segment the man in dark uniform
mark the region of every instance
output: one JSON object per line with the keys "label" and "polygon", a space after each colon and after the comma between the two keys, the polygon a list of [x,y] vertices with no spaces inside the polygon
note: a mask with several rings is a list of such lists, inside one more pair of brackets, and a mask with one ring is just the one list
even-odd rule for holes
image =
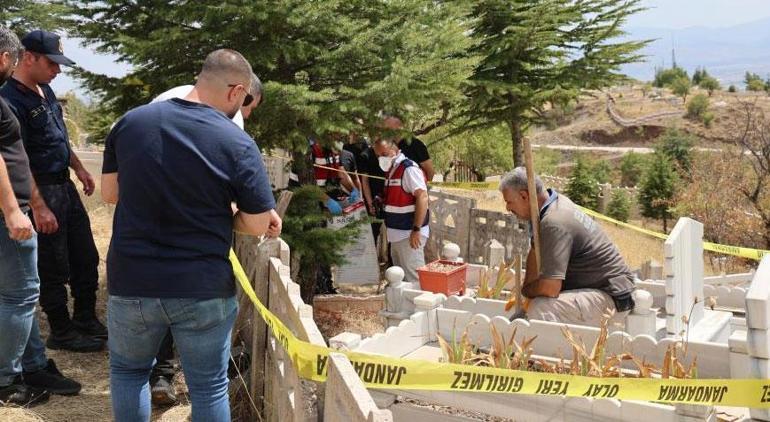
{"label": "man in dark uniform", "polygon": [[[80,390],[80,384],[62,375],[58,370],[53,360],[46,358],[45,349],[40,339],[38,322],[35,309],[39,293],[39,280],[36,267],[37,251],[37,235],[29,218],[32,177],[21,137],[20,125],[4,100],[0,97],[0,407],[11,406],[32,406],[43,403],[48,399],[49,393],[68,395],[77,394]],[[18,61],[21,45],[15,34],[7,28],[0,26],[0,86],[9,78]]]}
{"label": "man in dark uniform", "polygon": [[385,131],[389,131],[399,135],[397,145],[399,149],[406,157],[419,165],[425,175],[428,182],[432,180],[435,172],[433,166],[432,160],[425,144],[420,140],[413,136],[404,136],[400,133],[403,129],[403,124],[400,118],[392,115],[384,115],[382,122],[382,126]]}
{"label": "man in dark uniform", "polygon": [[[74,62],[64,56],[59,35],[36,29],[20,40],[26,49],[13,76],[0,90],[0,94],[8,103],[20,124],[23,142],[29,157],[30,166],[37,189],[33,188],[30,205],[35,226],[40,234],[38,268],[41,281],[40,303],[48,318],[51,333],[46,344],[50,349],[61,349],[79,352],[91,352],[103,349],[108,330],[96,318],[95,309],[99,259],[90,226],[89,218],[70,176],[68,167],[73,169],[77,178],[82,182],[85,195],[93,194],[95,187],[94,180],[71,149],[61,106],[49,84],[61,71],[60,65],[72,66]],[[67,305],[67,282],[74,300],[74,312],[71,319]]]}

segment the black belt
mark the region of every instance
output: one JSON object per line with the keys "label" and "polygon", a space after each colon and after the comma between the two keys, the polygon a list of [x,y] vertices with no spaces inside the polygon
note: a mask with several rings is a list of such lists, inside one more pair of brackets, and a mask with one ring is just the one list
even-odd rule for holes
{"label": "black belt", "polygon": [[632,291],[618,296],[612,296],[612,298],[616,308],[616,311],[619,312],[629,311],[633,310],[635,306],[635,302],[632,296]]}
{"label": "black belt", "polygon": [[34,175],[35,182],[39,185],[48,185],[61,184],[65,183],[70,180],[69,170],[63,170],[63,171],[52,173],[42,173]]}

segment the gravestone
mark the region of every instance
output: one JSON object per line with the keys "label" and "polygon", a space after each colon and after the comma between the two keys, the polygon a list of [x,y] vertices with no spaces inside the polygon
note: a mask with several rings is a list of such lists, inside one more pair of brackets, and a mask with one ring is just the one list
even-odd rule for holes
{"label": "gravestone", "polygon": [[[333,269],[334,280],[336,284],[356,284],[360,285],[375,284],[380,283],[380,277],[376,246],[373,237],[370,224],[363,223],[359,225],[359,234],[352,242],[345,246],[343,253],[346,259],[345,263]],[[333,216],[328,226],[334,229],[338,229],[365,218],[367,213],[363,202],[358,202],[343,209],[343,216]]]}
{"label": "gravestone", "polygon": [[485,245],[484,249],[485,253],[484,260],[488,268],[492,268],[499,267],[505,260],[506,251],[504,246],[500,242],[495,239],[490,239]]}
{"label": "gravestone", "polygon": [[[763,258],[756,272],[746,296],[747,351],[749,356],[749,371],[752,378],[770,379],[770,255]],[[752,420],[770,421],[770,409],[750,409]]]}
{"label": "gravestone", "polygon": [[663,280],[663,267],[660,263],[653,259],[650,259],[642,264],[640,270],[640,277],[639,277],[642,281],[649,280]]}
{"label": "gravestone", "polygon": [[666,327],[668,335],[679,336],[688,326],[688,320],[690,327],[694,327],[704,317],[703,271],[703,226],[700,222],[684,217],[679,220],[664,244],[664,250],[665,260],[664,269],[666,285]]}

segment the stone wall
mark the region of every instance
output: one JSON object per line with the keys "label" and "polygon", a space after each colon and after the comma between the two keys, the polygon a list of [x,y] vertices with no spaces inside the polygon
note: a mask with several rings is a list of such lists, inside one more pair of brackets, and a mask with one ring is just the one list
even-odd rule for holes
{"label": "stone wall", "polygon": [[512,214],[494,211],[476,209],[476,203],[474,199],[462,197],[439,191],[434,189],[430,191],[431,235],[426,248],[426,261],[437,259],[443,245],[449,242],[455,243],[460,246],[460,256],[466,257],[466,261],[470,263],[483,263],[486,245],[493,239],[498,241],[506,247],[506,261],[512,260],[515,254],[523,254],[528,251],[529,243],[528,224],[520,221]]}

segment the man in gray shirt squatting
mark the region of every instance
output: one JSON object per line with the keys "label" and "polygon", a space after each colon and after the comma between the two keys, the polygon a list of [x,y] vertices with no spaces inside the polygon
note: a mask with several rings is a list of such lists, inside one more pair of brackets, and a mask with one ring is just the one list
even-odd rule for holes
{"label": "man in gray shirt squatting", "polygon": [[[573,324],[598,326],[604,313],[615,312],[612,322],[622,322],[627,314],[634,306],[632,295],[635,288],[633,276],[616,247],[609,239],[600,226],[584,213],[567,197],[551,189],[544,189],[541,179],[536,176],[536,188],[540,220],[540,241],[541,267],[539,273],[535,267],[534,249],[530,248],[526,264],[526,275],[521,294],[530,299],[526,314],[527,318]],[[524,167],[518,167],[502,177],[499,187],[508,210],[520,219],[530,221],[529,195],[527,188],[527,174]]]}

